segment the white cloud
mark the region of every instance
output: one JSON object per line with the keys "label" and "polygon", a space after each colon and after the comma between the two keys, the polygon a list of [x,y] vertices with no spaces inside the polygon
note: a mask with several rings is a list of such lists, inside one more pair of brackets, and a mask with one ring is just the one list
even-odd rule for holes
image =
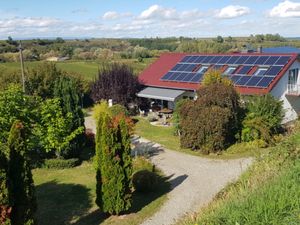
{"label": "white cloud", "polygon": [[127,12],[123,13],[119,13],[114,11],[110,11],[106,12],[102,17],[104,20],[114,20],[122,18],[131,17],[132,15],[131,13]]}
{"label": "white cloud", "polygon": [[250,9],[248,7],[236,5],[229,5],[217,11],[216,16],[216,17],[225,19],[229,19],[238,17],[249,14],[250,13]]}
{"label": "white cloud", "polygon": [[157,5],[152,5],[147,9],[142,12],[139,16],[138,18],[141,19],[174,19],[178,18],[178,14],[176,10],[177,9],[171,8],[165,8],[161,6]]}
{"label": "white cloud", "polygon": [[45,27],[55,25],[59,23],[60,22],[58,19],[48,18],[38,18],[26,17],[22,18],[16,17],[15,18],[7,19],[0,20],[0,29],[3,28],[9,28],[29,27]]}
{"label": "white cloud", "polygon": [[294,2],[287,0],[285,1],[278,4],[278,5],[271,9],[270,13],[269,11],[269,16],[274,17],[280,17],[284,18],[289,17],[300,17],[300,3]]}

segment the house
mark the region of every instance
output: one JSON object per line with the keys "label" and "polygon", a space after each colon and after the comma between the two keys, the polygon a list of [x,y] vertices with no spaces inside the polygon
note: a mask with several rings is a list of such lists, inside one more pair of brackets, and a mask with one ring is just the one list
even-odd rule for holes
{"label": "house", "polygon": [[300,81],[299,76],[300,62],[298,53],[279,54],[261,53],[243,53],[221,54],[197,54],[175,53],[165,53],[156,61],[140,74],[139,79],[146,87],[136,95],[142,98],[147,98],[160,103],[161,107],[173,109],[176,101],[182,98],[196,98],[196,91],[200,86],[205,72],[211,69],[218,69],[222,71],[223,75],[231,79],[238,92],[242,95],[260,95],[269,93],[278,99],[282,100],[285,113],[284,122],[295,120],[300,113]]}
{"label": "house", "polygon": [[71,58],[67,57],[49,57],[45,60],[47,61],[56,62],[69,60]]}

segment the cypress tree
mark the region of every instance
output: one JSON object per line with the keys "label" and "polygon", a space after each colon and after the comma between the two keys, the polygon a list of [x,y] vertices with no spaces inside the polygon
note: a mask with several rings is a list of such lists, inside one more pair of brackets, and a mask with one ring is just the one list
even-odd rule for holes
{"label": "cypress tree", "polygon": [[[54,87],[54,97],[61,98],[61,105],[64,115],[71,113],[73,120],[72,118],[73,123],[69,129],[73,131],[83,126],[84,128],[84,116],[81,108],[80,93],[78,85],[74,79],[66,76],[62,76],[56,80]],[[71,142],[71,151],[67,157],[75,157],[80,153],[76,150],[79,150],[84,143],[84,134],[78,136]]]}
{"label": "cypress tree", "polygon": [[113,118],[107,113],[102,113],[97,122],[96,147],[97,183],[96,196],[97,194],[96,203],[103,212],[113,214],[118,214],[129,209],[131,205],[131,186],[132,164],[130,153],[130,137],[129,130],[124,118]]}
{"label": "cypress tree", "polygon": [[31,170],[29,163],[24,126],[20,121],[15,121],[12,126],[8,140],[8,170],[7,172],[10,183],[9,184],[9,195],[12,203],[11,220],[13,225],[31,225],[35,224],[34,215],[36,208],[36,201],[34,193],[34,187]]}
{"label": "cypress tree", "polygon": [[1,145],[1,142],[0,144],[0,224],[6,225],[10,225],[11,223],[10,217],[11,211],[11,207],[9,199],[8,187],[7,168],[7,159],[4,153],[4,146]]}

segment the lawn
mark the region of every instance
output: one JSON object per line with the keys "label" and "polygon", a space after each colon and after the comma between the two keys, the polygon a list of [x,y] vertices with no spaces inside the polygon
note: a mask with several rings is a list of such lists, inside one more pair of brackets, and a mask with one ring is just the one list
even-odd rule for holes
{"label": "lawn", "polygon": [[134,118],[138,121],[135,125],[135,134],[145,138],[156,143],[158,143],[168,149],[178,151],[197,156],[212,158],[221,159],[231,159],[245,157],[256,157],[267,150],[265,149],[260,149],[255,146],[248,143],[239,143],[234,145],[230,147],[221,154],[208,154],[210,155],[202,154],[201,152],[188,149],[184,149],[180,147],[180,140],[179,136],[174,136],[174,127],[170,126],[171,127],[167,127],[155,126],[151,125],[147,118],[139,117]]}
{"label": "lawn", "polygon": [[99,211],[95,203],[95,189],[96,185],[95,178],[95,171],[91,163],[85,161],[81,166],[69,169],[58,170],[54,169],[37,169],[33,170],[33,175],[36,188],[36,193],[38,205],[37,218],[40,225],[64,224],[89,225],[107,224],[120,225],[137,225],[155,213],[162,205],[166,201],[169,188],[169,184],[165,182],[160,183],[158,190],[152,193],[143,194],[133,193],[133,206],[127,213],[121,216],[115,216],[107,217]]}
{"label": "lawn", "polygon": [[[80,74],[84,78],[87,80],[93,80],[97,74],[99,70],[99,69],[103,63],[111,62],[113,61],[72,61],[56,62],[57,67],[65,71],[72,73]],[[139,62],[138,60],[134,59],[123,59],[115,60],[112,62],[122,63],[126,64],[132,67],[134,71],[135,74],[139,74],[141,72],[151,63],[156,59],[154,58],[150,58],[148,59],[144,59],[143,62]],[[1,71],[5,71],[9,73],[14,73],[12,72],[20,71],[20,63],[14,62],[10,62],[6,63],[0,63],[0,74],[2,72]],[[43,63],[43,61],[37,61],[35,62],[25,62],[25,68],[29,69],[34,68]]]}

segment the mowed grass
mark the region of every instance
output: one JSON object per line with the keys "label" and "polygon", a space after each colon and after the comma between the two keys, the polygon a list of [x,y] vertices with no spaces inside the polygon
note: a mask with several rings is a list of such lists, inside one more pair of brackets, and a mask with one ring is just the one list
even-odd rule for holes
{"label": "mowed grass", "polygon": [[[142,72],[145,68],[155,60],[155,58],[149,58],[145,59],[141,62],[135,59],[122,59],[116,60],[110,61],[112,60],[94,61],[73,61],[55,62],[55,63],[59,69],[82,76],[85,80],[94,80],[97,75],[99,70],[103,64],[112,63],[110,62],[122,63],[126,64],[132,67],[135,74],[137,75]],[[6,63],[0,63],[0,77],[1,75],[1,71],[9,73],[20,73],[21,69],[20,67],[20,63],[14,62],[8,62]],[[35,68],[46,62],[43,61],[35,61],[33,62],[25,62],[25,68],[30,69]]]}
{"label": "mowed grass", "polygon": [[201,153],[201,151],[194,151],[190,149],[181,148],[180,143],[180,137],[174,135],[175,131],[173,126],[165,127],[161,126],[157,126],[151,125],[147,118],[141,117],[134,117],[138,121],[135,125],[135,134],[142,137],[159,144],[168,149],[182,152],[187,154],[215,159],[232,159],[246,157],[256,157],[266,151],[266,149],[260,149],[253,145],[246,143],[240,143],[236,144],[225,150],[221,153],[215,154],[209,154],[209,155]]}
{"label": "mowed grass", "polygon": [[101,213],[95,203],[95,192],[96,186],[95,171],[91,163],[84,162],[81,166],[69,169],[60,170],[50,169],[37,169],[33,170],[33,175],[36,188],[36,194],[38,206],[37,217],[39,225],[58,225],[65,224],[88,225],[108,224],[117,225],[137,225],[155,213],[162,205],[166,201],[169,188],[169,183],[161,183],[157,191],[152,193],[145,194],[133,193],[133,206],[126,214],[119,216],[114,216],[108,217]]}

